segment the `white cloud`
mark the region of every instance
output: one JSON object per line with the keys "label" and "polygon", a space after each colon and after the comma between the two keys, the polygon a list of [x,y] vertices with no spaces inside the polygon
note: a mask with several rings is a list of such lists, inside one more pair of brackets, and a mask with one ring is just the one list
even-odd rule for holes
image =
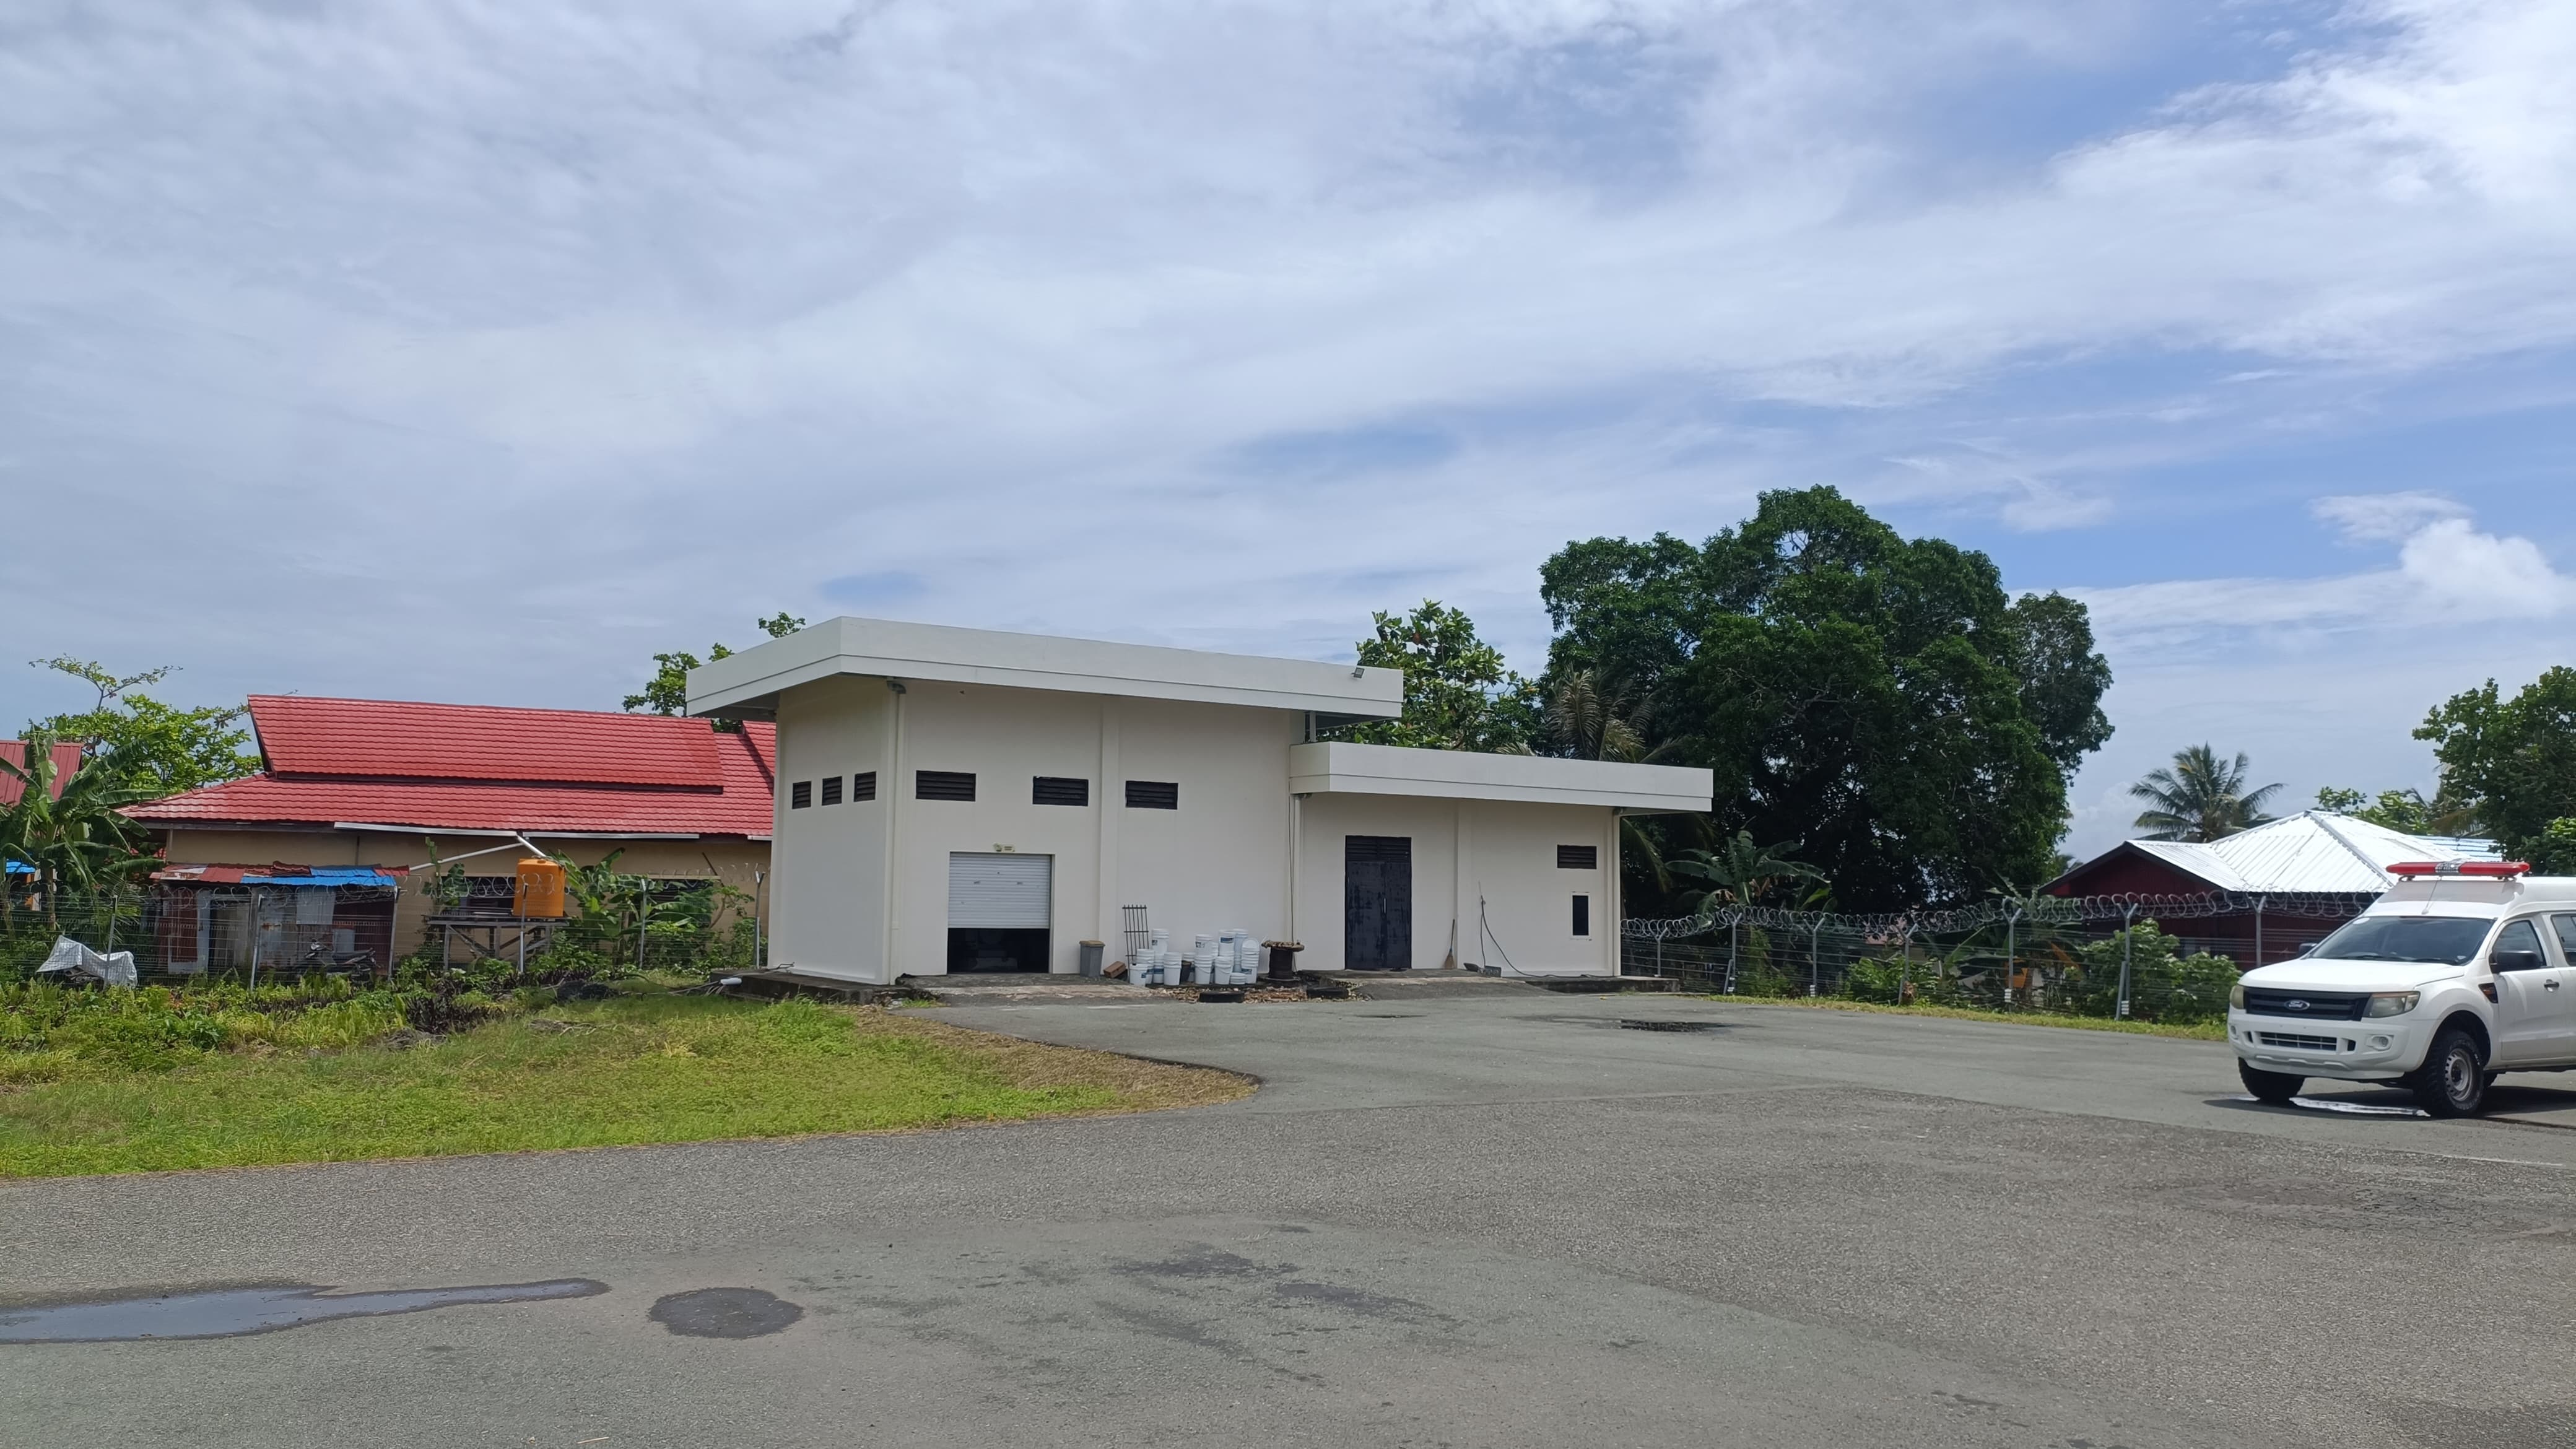
{"label": "white cloud", "polygon": [[2331,496],[2315,499],[2311,506],[2313,514],[2337,526],[2349,542],[2399,541],[2413,536],[2433,521],[2464,518],[2469,511],[2456,501],[2430,492],[2411,491],[2385,494]]}
{"label": "white cloud", "polygon": [[[1929,401],[2115,355],[2215,352],[2220,373],[2390,376],[2575,343],[2576,9],[2542,0],[2382,0],[2255,83],[2179,90],[2165,109],[2071,125],[2039,156],[1963,133],[1953,116],[2033,75],[2067,88],[2189,24],[2162,3],[1511,0],[1053,4],[455,0],[412,7],[108,7],[14,27],[0,57],[0,424],[14,472],[63,490],[151,565],[110,605],[42,624],[95,655],[221,657],[238,683],[596,700],[645,652],[785,604],[819,610],[823,580],[903,572],[921,616],[1303,649],[1432,580],[1531,617],[1530,568],[1570,536],[1721,525],[1757,485],[1823,480],[1889,489],[1883,458],[1938,458],[1903,495],[2065,535],[2119,511],[2118,467],[2069,468],[1995,431],[1918,422]],[[2124,595],[2134,616],[2323,625],[2407,588],[2444,597],[2511,575],[2527,608],[2559,582],[2535,545],[2426,514],[2402,519],[2392,568],[2339,581],[2230,580]],[[1265,440],[1407,429],[1444,435],[1417,466],[1292,480],[1246,473]],[[439,621],[435,643],[402,656],[276,625],[343,605],[356,578],[382,617]],[[96,562],[69,550],[0,550],[0,585],[26,600],[78,596]],[[1845,450],[1798,418],[1879,419],[1890,442]],[[1225,560],[1225,589],[1181,561]]]}
{"label": "white cloud", "polygon": [[2102,490],[2073,487],[2034,472],[2028,464],[1991,445],[1963,444],[1944,451],[1888,458],[1887,462],[1902,471],[1894,480],[1880,480],[1862,491],[1875,502],[1966,501],[1993,508],[2007,527],[2023,533],[2044,533],[2083,528],[2105,521],[2115,511],[2112,499]]}
{"label": "white cloud", "polygon": [[2172,644],[2204,649],[2211,635],[2235,632],[2276,635],[2368,629],[2384,632],[2477,623],[2553,619],[2576,607],[2576,578],[2559,573],[2532,539],[2480,532],[2456,505],[2421,493],[2320,499],[2315,511],[2356,538],[2402,538],[2394,568],[2307,579],[2249,577],[2171,580],[2117,588],[2080,591],[2104,636],[2144,648]]}

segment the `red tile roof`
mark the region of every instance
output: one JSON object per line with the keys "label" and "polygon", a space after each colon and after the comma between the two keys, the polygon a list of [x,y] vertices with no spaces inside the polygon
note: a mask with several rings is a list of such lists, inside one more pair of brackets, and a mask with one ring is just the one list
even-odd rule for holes
{"label": "red tile roof", "polygon": [[718,774],[715,736],[704,721],[651,715],[284,696],[251,696],[248,706],[267,766],[271,773],[632,785],[705,786]]}
{"label": "red tile roof", "polygon": [[772,825],[774,726],[753,721],[738,734],[714,732],[705,721],[608,713],[260,696],[251,700],[269,770],[129,809],[129,816],[154,824],[356,824],[537,833],[770,836]]}
{"label": "red tile roof", "polygon": [[[53,765],[53,776],[50,793],[57,798],[81,764],[82,746],[77,742],[56,742],[49,751]],[[0,772],[0,809],[15,805],[24,793],[24,787],[15,776]],[[23,769],[27,762],[26,743],[21,740],[0,740],[0,759]]]}

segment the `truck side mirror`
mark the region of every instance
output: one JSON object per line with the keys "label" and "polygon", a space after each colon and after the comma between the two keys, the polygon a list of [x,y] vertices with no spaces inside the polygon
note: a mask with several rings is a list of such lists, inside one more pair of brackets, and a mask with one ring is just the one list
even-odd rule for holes
{"label": "truck side mirror", "polygon": [[2541,952],[2525,949],[2508,950],[2500,948],[2491,954],[2490,963],[2491,969],[2497,972],[2505,972],[2546,969],[2546,960]]}

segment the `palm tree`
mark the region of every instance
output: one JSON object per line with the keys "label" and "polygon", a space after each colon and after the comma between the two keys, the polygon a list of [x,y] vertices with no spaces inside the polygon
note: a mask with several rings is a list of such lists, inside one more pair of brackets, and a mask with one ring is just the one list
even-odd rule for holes
{"label": "palm tree", "polygon": [[20,784],[19,800],[0,814],[0,857],[30,867],[52,920],[57,893],[67,890],[95,890],[146,873],[157,863],[145,851],[145,831],[120,813],[122,807],[152,798],[154,792],[130,782],[110,754],[88,764],[58,786],[52,759],[53,736],[31,729],[26,736],[24,765],[0,759],[0,773]]}
{"label": "palm tree", "polygon": [[1672,872],[1708,882],[1706,887],[1691,894],[1698,913],[1710,913],[1721,906],[1750,904],[1789,880],[1823,881],[1820,871],[1793,857],[1801,841],[1757,847],[1749,830],[1741,830],[1718,851],[1693,850],[1668,863]]}
{"label": "palm tree", "polygon": [[1542,722],[1549,740],[1577,758],[1633,762],[1647,757],[1641,726],[1643,712],[1634,708],[1623,687],[1603,680],[1589,667],[1570,669],[1550,688],[1542,706]]}
{"label": "palm tree", "polygon": [[[1632,702],[1623,684],[1603,678],[1590,666],[1566,670],[1546,691],[1541,706],[1541,731],[1547,744],[1575,758],[1629,762],[1651,762],[1667,753],[1669,745],[1647,748],[1644,737],[1645,707]],[[1636,817],[1620,816],[1623,855],[1642,862],[1659,890],[1670,888],[1671,877],[1657,840]]]}
{"label": "palm tree", "polygon": [[2133,821],[2152,840],[2204,842],[2216,840],[2274,819],[2262,810],[2269,796],[2283,787],[2277,783],[2246,789],[2250,760],[2242,751],[2230,762],[2223,760],[2206,743],[2178,751],[2171,767],[2156,769],[2130,788],[2132,795],[2150,803]]}

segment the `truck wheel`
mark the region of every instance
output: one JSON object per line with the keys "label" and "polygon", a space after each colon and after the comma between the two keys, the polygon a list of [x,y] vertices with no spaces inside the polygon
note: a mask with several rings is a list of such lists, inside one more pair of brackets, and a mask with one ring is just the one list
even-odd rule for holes
{"label": "truck wheel", "polygon": [[2273,1104],[2288,1104],[2304,1084],[2303,1077],[2265,1071],[2254,1068],[2240,1060],[2239,1067],[2240,1077],[2248,1092],[2260,1101]]}
{"label": "truck wheel", "polygon": [[2475,1115],[2483,1109],[2488,1085],[2492,1079],[2476,1038],[2463,1028],[2451,1027],[2438,1034],[2412,1084],[2419,1104],[2434,1117],[2459,1117]]}

